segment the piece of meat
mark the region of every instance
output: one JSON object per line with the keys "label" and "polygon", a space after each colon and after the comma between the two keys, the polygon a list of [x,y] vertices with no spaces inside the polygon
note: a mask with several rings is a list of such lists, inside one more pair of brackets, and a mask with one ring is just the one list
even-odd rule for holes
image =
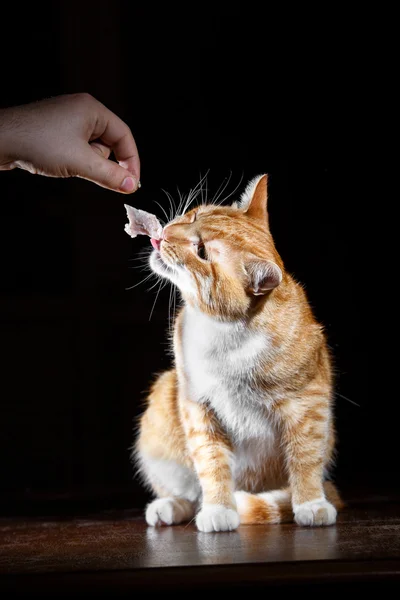
{"label": "piece of meat", "polygon": [[161,240],[163,228],[156,216],[143,210],[137,209],[125,204],[129,223],[125,225],[125,231],[133,238],[139,235],[146,235],[156,240]]}

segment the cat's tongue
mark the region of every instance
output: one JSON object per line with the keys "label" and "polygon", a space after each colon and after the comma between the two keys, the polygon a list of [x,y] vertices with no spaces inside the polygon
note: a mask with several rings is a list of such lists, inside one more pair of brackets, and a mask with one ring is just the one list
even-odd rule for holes
{"label": "cat's tongue", "polygon": [[155,250],[160,250],[161,240],[153,238],[150,239],[151,244]]}
{"label": "cat's tongue", "polygon": [[151,238],[151,242],[154,248],[159,249],[159,246],[162,235],[163,227],[155,215],[139,209],[136,209],[128,205],[124,205],[126,209],[129,223],[125,225],[125,231],[133,238],[139,235],[146,235]]}

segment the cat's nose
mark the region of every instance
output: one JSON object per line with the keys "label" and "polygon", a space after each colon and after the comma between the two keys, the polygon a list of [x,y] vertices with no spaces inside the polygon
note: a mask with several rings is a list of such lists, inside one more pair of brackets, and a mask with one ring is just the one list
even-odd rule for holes
{"label": "cat's nose", "polygon": [[182,231],[182,227],[178,224],[170,224],[163,229],[162,236],[162,240],[173,243],[181,243],[184,239],[184,232]]}
{"label": "cat's nose", "polygon": [[170,241],[171,236],[172,237],[170,229],[171,229],[171,227],[170,225],[168,229],[168,227],[164,228],[162,235],[162,238],[167,241]]}
{"label": "cat's nose", "polygon": [[161,240],[153,238],[150,239],[153,248],[159,251],[160,250]]}

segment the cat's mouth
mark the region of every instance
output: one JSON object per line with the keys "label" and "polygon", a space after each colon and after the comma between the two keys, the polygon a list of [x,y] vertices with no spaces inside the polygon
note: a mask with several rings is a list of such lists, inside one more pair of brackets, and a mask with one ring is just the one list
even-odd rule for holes
{"label": "cat's mouth", "polygon": [[150,240],[151,244],[155,250],[160,251],[161,241],[161,239],[151,238]]}
{"label": "cat's mouth", "polygon": [[179,276],[181,270],[178,264],[171,264],[164,259],[161,255],[160,251],[155,248],[151,254],[150,261],[150,265],[153,270],[160,275],[174,281],[177,276]]}

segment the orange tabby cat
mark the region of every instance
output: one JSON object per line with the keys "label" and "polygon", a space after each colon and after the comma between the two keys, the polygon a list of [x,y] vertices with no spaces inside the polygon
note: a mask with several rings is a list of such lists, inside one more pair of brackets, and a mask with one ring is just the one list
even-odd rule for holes
{"label": "orange tabby cat", "polygon": [[157,497],[145,510],[148,525],[175,524],[195,518],[198,529],[204,532],[234,530],[241,524],[272,523],[294,520],[300,525],[317,526],[334,524],[341,501],[333,484],[325,481],[334,451],[335,436],[332,411],[332,377],[330,359],[323,331],[314,318],[302,287],[286,272],[269,230],[267,208],[267,175],[251,180],[238,202],[230,206],[202,205],[175,219],[164,228],[161,242],[156,243],[149,262],[153,271],[177,285],[185,302],[174,324],[174,368],[160,375],[152,387],[145,412],[140,419],[140,430],[133,454],[145,481]]}

